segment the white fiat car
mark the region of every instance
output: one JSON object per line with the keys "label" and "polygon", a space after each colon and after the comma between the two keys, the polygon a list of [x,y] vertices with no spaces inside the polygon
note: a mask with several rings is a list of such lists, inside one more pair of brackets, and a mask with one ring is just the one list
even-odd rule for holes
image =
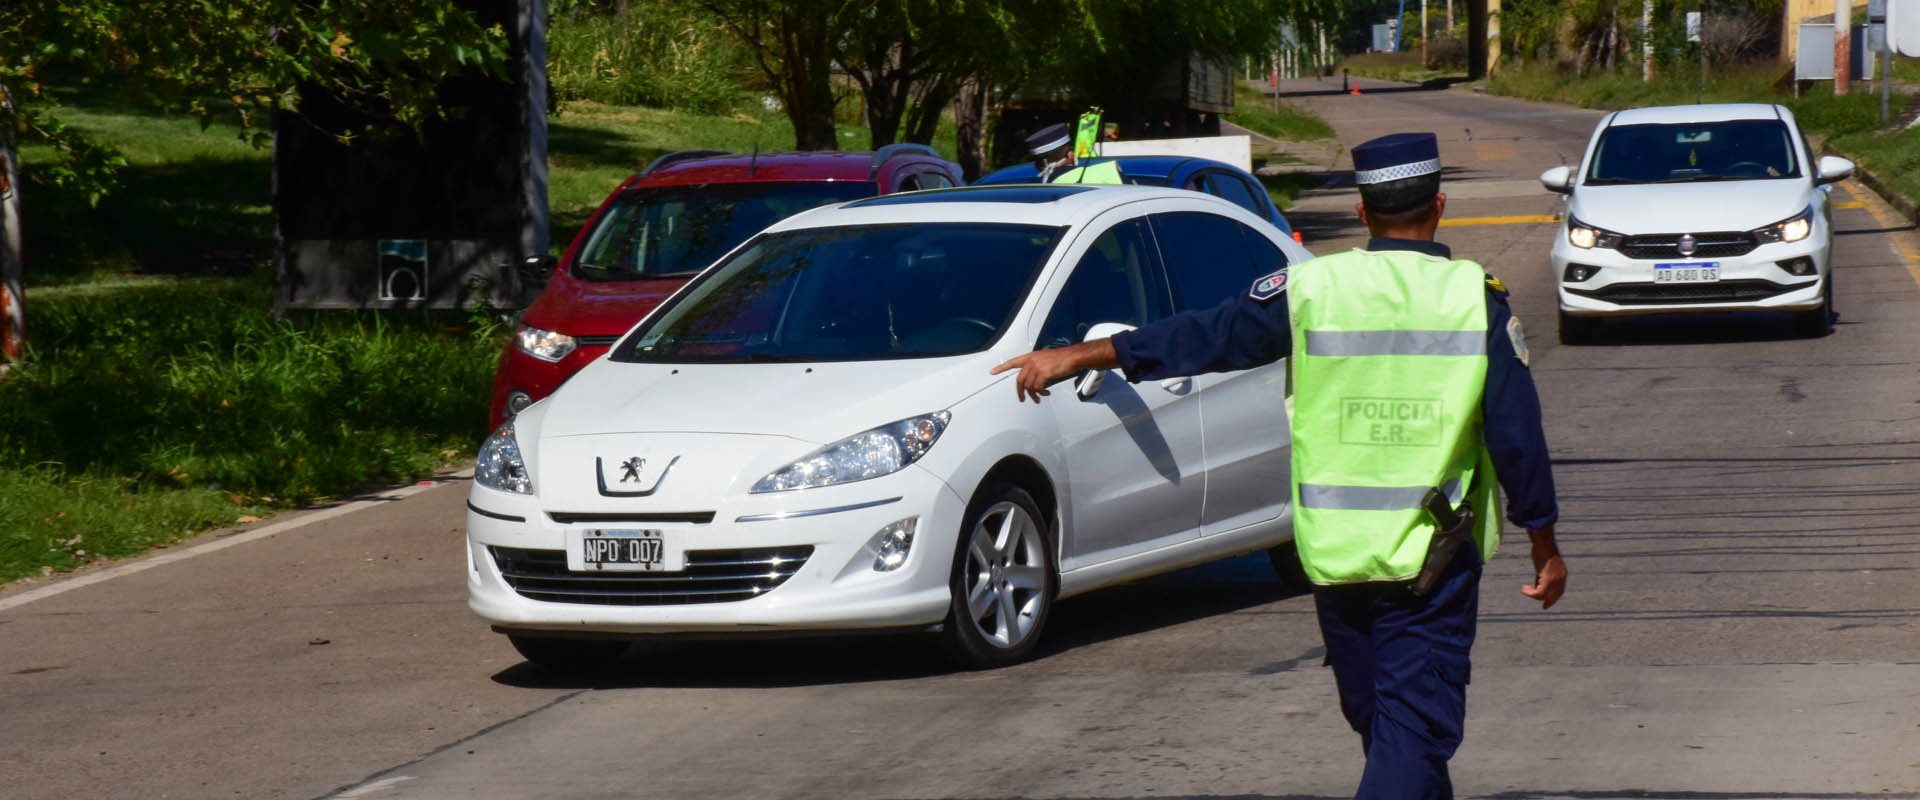
{"label": "white fiat car", "polygon": [[1854,164],[1836,156],[1816,159],[1790,112],[1778,105],[1732,104],[1641,108],[1612,113],[1599,122],[1578,168],[1554,167],[1540,177],[1546,189],[1568,195],[1564,235],[1556,237],[1550,256],[1558,280],[1560,340],[1575,344],[1593,337],[1601,318],[1631,314],[1747,310],[1797,312],[1796,327],[1803,335],[1818,336],[1830,332],[1833,314],[1829,185],[1853,174]]}
{"label": "white fiat car", "polygon": [[954,189],[861,200],[801,214],[770,227],[703,272],[558,391],[491,435],[480,452],[467,515],[470,606],[534,663],[578,668],[618,657],[632,638],[899,629],[937,631],[963,665],[1006,665],[1031,653],[1055,599],[1196,563],[1271,548],[1283,569],[1292,550],[1285,365],[1133,386],[1116,375],[1086,375],[1040,404],[1018,402],[1010,374],[990,375],[992,367],[1029,350],[1101,337],[1186,309],[1211,307],[1308,253],[1269,224],[1218,198],[1172,189],[1035,185]]}

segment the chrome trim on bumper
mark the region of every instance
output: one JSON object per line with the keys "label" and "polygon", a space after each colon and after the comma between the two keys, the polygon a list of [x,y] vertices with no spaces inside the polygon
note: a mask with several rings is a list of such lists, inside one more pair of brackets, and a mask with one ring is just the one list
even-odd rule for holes
{"label": "chrome trim on bumper", "polygon": [[734,522],[740,523],[781,520],[830,514],[872,508],[898,502],[904,497],[895,497],[887,499],[834,507],[796,511],[787,511],[740,516]]}

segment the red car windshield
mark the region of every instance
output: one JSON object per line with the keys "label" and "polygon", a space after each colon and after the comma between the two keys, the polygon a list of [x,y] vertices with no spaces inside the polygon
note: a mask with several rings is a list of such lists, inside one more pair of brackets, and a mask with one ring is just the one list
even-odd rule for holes
{"label": "red car windshield", "polygon": [[572,267],[576,276],[588,280],[628,280],[698,272],[742,242],[777,221],[814,207],[876,195],[877,186],[871,182],[766,182],[672,186],[623,192],[596,222]]}

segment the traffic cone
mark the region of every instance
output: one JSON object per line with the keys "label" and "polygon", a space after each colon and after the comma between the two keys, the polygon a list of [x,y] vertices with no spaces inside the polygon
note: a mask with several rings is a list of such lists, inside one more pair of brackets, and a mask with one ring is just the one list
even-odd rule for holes
{"label": "traffic cone", "polygon": [[1350,90],[1349,94],[1353,96],[1359,96],[1363,93],[1356,83]]}
{"label": "traffic cone", "polygon": [[1292,232],[1292,238],[1294,242],[1302,244],[1305,242],[1301,231],[1296,230]]}

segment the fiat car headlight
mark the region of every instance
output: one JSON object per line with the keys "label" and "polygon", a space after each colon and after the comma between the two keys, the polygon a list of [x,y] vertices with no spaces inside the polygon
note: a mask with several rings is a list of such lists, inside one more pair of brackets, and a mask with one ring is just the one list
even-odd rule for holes
{"label": "fiat car headlight", "polygon": [[1752,232],[1758,243],[1795,242],[1807,238],[1811,233],[1813,221],[1813,211],[1811,205],[1798,215],[1774,224],[1763,227]]}
{"label": "fiat car headlight", "polygon": [[760,493],[819,487],[863,480],[894,473],[915,462],[927,452],[944,430],[951,417],[950,412],[942,411],[914,417],[871,429],[828,445],[764,477],[752,487],[751,492]]}
{"label": "fiat car headlight", "polygon": [[479,449],[476,461],[474,480],[481,485],[498,490],[531,495],[531,481],[516,438],[513,424],[509,423],[502,426],[491,435]]}
{"label": "fiat car headlight", "polygon": [[1582,249],[1605,248],[1609,249],[1616,248],[1624,238],[1621,234],[1616,233],[1588,225],[1569,215],[1568,219],[1567,234],[1569,243]]}
{"label": "fiat car headlight", "polygon": [[521,325],[516,331],[515,344],[520,351],[535,358],[549,362],[558,362],[576,349],[578,345],[576,338],[569,335],[525,325]]}

